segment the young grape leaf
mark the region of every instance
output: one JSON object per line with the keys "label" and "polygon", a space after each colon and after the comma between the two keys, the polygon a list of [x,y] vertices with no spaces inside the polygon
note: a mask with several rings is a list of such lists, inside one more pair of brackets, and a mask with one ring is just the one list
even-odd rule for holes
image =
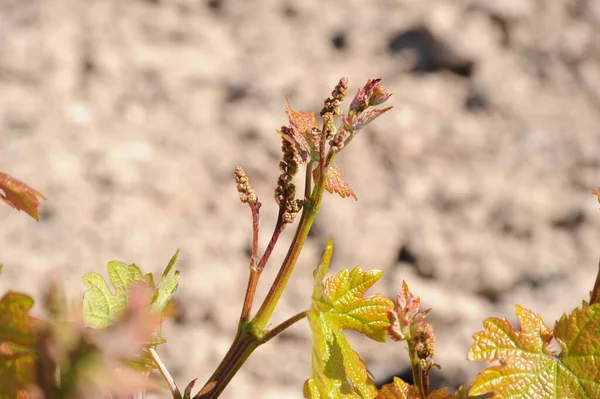
{"label": "young grape leaf", "polygon": [[389,299],[379,294],[364,299],[363,294],[381,277],[382,272],[378,270],[363,271],[359,266],[350,271],[344,270],[334,276],[324,280],[332,256],[333,248],[332,240],[329,240],[320,264],[314,273],[314,286],[311,307],[308,313],[308,318],[312,334],[312,377],[305,383],[304,394],[306,398],[374,398],[377,394],[377,390],[369,372],[357,353],[353,351],[342,333],[343,329],[352,329],[380,342],[385,341],[389,324],[386,311],[394,305]]}
{"label": "young grape leaf", "polygon": [[156,288],[153,302],[150,309],[157,312],[162,312],[166,307],[175,294],[178,286],[179,276],[180,272],[174,269],[179,255],[179,251],[178,249],[169,262],[167,267],[163,273]]}
{"label": "young grape leaf", "polygon": [[[377,395],[376,399],[421,399],[421,395],[416,387],[405,382],[401,379],[395,376],[393,382],[388,384],[384,385]],[[424,399],[473,399],[478,398],[483,399],[486,397],[490,397],[489,395],[483,396],[468,396],[468,390],[465,386],[461,386],[454,394],[446,394],[447,389],[443,388],[430,393]]]}
{"label": "young grape leaf", "polygon": [[111,292],[105,279],[97,273],[91,272],[87,273],[83,278],[83,282],[90,289],[85,292],[83,298],[83,316],[85,324],[98,328],[107,328],[126,309],[129,289],[135,284],[151,283],[150,278],[144,276],[138,266],[134,264],[128,265],[122,262],[116,261],[112,261],[108,263],[108,270],[109,278],[115,289],[115,294]]}
{"label": "young grape leaf", "polygon": [[38,197],[42,199],[46,199],[42,194],[20,181],[0,172],[0,199],[12,207],[18,210],[22,210],[35,219],[39,221],[38,207],[39,203]]}
{"label": "young grape leaf", "polygon": [[179,273],[175,268],[179,253],[178,249],[171,259],[158,284],[155,286],[152,274],[143,275],[140,269],[134,264],[128,265],[122,262],[112,261],[108,263],[108,270],[109,278],[115,289],[114,295],[110,290],[107,283],[101,275],[92,272],[86,274],[83,278],[84,284],[91,288],[84,293],[83,303],[84,309],[84,322],[88,325],[98,328],[106,328],[124,311],[127,306],[129,291],[135,284],[148,284],[152,290],[152,296],[150,306],[150,311],[162,312],[174,295],[178,285]]}
{"label": "young grape leaf", "polygon": [[288,103],[286,111],[290,125],[290,129],[286,131],[279,131],[280,134],[288,141],[292,144],[296,151],[296,159],[299,164],[306,163],[312,159],[319,159],[315,152],[317,151],[316,145],[313,141],[312,134],[315,129],[319,129],[314,113],[307,113],[293,110]]}
{"label": "young grape leaf", "polygon": [[474,342],[467,357],[473,361],[500,361],[500,366],[489,367],[477,376],[469,392],[470,396],[490,392],[495,393],[495,398],[600,398],[600,305],[585,306],[574,310],[569,316],[565,315],[556,323],[553,331],[546,327],[540,316],[517,305],[516,311],[520,329],[516,331],[506,319],[489,318],[484,321],[484,330],[474,334]]}
{"label": "young grape leaf", "polygon": [[0,300],[0,327],[0,341],[7,341],[22,346],[29,346],[33,345],[35,341],[34,330],[34,319],[28,313],[32,307],[34,302],[32,298],[27,295],[15,292],[7,292]]}
{"label": "young grape leaf", "polygon": [[[330,193],[336,192],[343,198],[352,196],[357,201],[357,196],[345,180],[341,171],[341,170],[334,165],[331,165],[328,169],[325,175],[326,179],[325,184],[325,189]],[[318,168],[313,169],[313,178],[316,180],[318,176]]]}
{"label": "young grape leaf", "polygon": [[[113,294],[104,278],[96,273],[88,273],[83,277],[84,284],[91,288],[84,293],[83,304],[83,313],[84,321],[87,325],[101,329],[114,326],[114,322],[130,306],[134,306],[130,311],[139,312],[141,306],[145,312],[159,316],[156,320],[157,327],[159,327],[166,308],[174,295],[178,285],[179,273],[175,268],[179,253],[179,249],[172,257],[156,287],[152,274],[143,275],[140,269],[134,264],[128,265],[122,262],[112,261],[108,263],[108,269],[109,279],[115,289]],[[130,366],[144,371],[152,369],[154,364],[148,353],[144,352],[135,356],[127,362]],[[140,284],[148,287],[148,302],[140,303],[139,298],[132,304],[132,288],[140,288]],[[155,347],[165,342],[157,330],[151,338],[145,341],[145,347]]]}
{"label": "young grape leaf", "polygon": [[419,390],[416,387],[405,382],[401,379],[397,377],[394,377],[393,382],[388,384],[384,385],[377,395],[376,399],[420,399],[421,397]]}
{"label": "young grape leaf", "polygon": [[33,305],[33,299],[27,295],[13,292],[8,292],[0,300],[0,399],[23,397],[29,385],[34,382],[35,368],[34,357],[31,348],[35,342],[35,336],[34,332],[35,320],[28,313]]}
{"label": "young grape leaf", "polygon": [[91,288],[83,294],[83,315],[85,324],[98,328],[107,328],[124,311],[127,306],[128,297],[131,287],[137,284],[148,284],[152,290],[152,297],[150,301],[150,310],[156,312],[163,312],[175,294],[179,280],[179,271],[174,269],[179,255],[178,249],[169,262],[157,285],[154,284],[154,278],[151,273],[143,275],[141,269],[134,264],[128,265],[122,262],[114,261],[108,262],[108,277],[115,289],[114,295],[110,290],[106,281],[99,273],[87,273],[83,278],[84,285]]}

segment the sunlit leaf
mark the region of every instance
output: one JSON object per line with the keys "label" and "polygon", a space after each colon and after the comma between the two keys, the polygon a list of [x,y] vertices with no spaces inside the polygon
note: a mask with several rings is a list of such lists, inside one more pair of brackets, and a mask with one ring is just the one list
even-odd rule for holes
{"label": "sunlit leaf", "polygon": [[[383,386],[375,399],[421,399],[421,395],[418,388],[405,382],[398,377],[394,377],[393,382]],[[424,399],[473,399],[477,398],[484,399],[483,396],[472,397],[474,396],[468,396],[466,386],[461,386],[455,393],[451,394],[446,393],[447,389],[443,388],[430,393]]]}
{"label": "sunlit leaf", "polygon": [[3,173],[0,173],[0,199],[12,207],[18,210],[22,210],[35,219],[39,221],[38,207],[39,205],[39,198],[46,199],[42,194],[22,182]]}
{"label": "sunlit leaf", "polygon": [[494,392],[497,398],[600,398],[600,305],[593,305],[574,310],[569,316],[565,315],[556,323],[553,331],[546,327],[540,316],[519,306],[516,307],[520,328],[516,331],[506,319],[489,318],[484,321],[484,330],[475,334],[473,344],[468,355],[469,360],[490,362],[499,361],[501,365],[488,368],[478,375],[468,394],[472,395]]}
{"label": "sunlit leaf", "polygon": [[[325,183],[325,189],[330,193],[337,193],[343,198],[352,196],[357,201],[357,196],[345,180],[341,171],[335,165],[331,165],[328,169],[325,175],[326,178]],[[318,174],[318,168],[313,169],[313,177],[316,181]]]}
{"label": "sunlit leaf", "polygon": [[385,341],[389,324],[386,311],[393,306],[391,301],[379,294],[364,299],[363,294],[381,277],[382,272],[377,270],[362,271],[358,266],[351,271],[345,270],[330,278],[324,280],[333,253],[333,243],[329,240],[321,262],[314,274],[314,285],[311,307],[308,314],[309,323],[312,333],[312,377],[306,382],[304,393],[307,398],[373,398],[378,394],[369,371],[357,353],[353,351],[342,333],[343,329],[352,329],[378,341]]}
{"label": "sunlit leaf", "polygon": [[376,399],[420,399],[421,397],[419,392],[416,387],[405,382],[401,379],[395,376],[392,383],[384,385],[377,395]]}

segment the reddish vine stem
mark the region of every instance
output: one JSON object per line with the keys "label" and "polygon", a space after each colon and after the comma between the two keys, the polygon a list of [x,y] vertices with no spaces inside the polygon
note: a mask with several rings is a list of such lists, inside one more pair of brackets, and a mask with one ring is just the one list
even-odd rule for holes
{"label": "reddish vine stem", "polygon": [[252,250],[250,264],[250,269],[255,268],[258,254],[258,242],[259,236],[260,222],[259,213],[260,203],[249,203],[252,212],[253,226],[253,233]]}
{"label": "reddish vine stem", "polygon": [[267,247],[256,268],[260,276],[265,266],[268,261],[277,242],[280,235],[286,227],[285,223],[283,223],[282,219],[284,211],[283,208],[280,211],[280,212],[276,226],[270,241]]}
{"label": "reddish vine stem", "polygon": [[[249,322],[250,316],[258,282],[261,274],[276,244],[281,233],[284,229],[285,225],[282,220],[282,217],[285,210],[283,207],[280,207],[277,223],[269,243],[257,266],[256,264],[258,241],[258,222],[253,223],[255,227],[254,230],[256,234],[253,243],[253,250],[250,266],[250,272],[246,291],[239,323]],[[258,209],[255,213],[253,208],[253,217],[258,218]]]}
{"label": "reddish vine stem", "polygon": [[590,294],[590,305],[597,304],[595,303],[600,303],[600,264],[599,262],[598,269],[598,270],[596,278],[593,289]]}
{"label": "reddish vine stem", "polygon": [[[315,183],[311,196],[304,204],[301,217],[295,234],[286,256],[274,281],[261,306],[252,320],[254,331],[262,331],[267,324],[282,293],[290,277],[309,232],[315,219],[319,212],[325,185],[325,180],[320,173]],[[310,173],[310,169],[305,172]]]}
{"label": "reddish vine stem", "polygon": [[248,322],[252,308],[253,300],[255,295],[256,289],[260,275],[256,269],[257,268],[250,268],[250,272],[246,291],[241,313],[240,318],[240,324]]}
{"label": "reddish vine stem", "polygon": [[326,139],[328,126],[325,119],[324,118],[322,127],[322,131],[319,144],[319,173],[322,174],[324,170],[325,166],[326,156],[325,158]]}
{"label": "reddish vine stem", "polygon": [[252,212],[253,226],[253,233],[252,250],[250,262],[250,270],[248,283],[240,317],[240,323],[246,322],[249,320],[254,296],[260,273],[257,273],[256,266],[256,262],[258,255],[258,244],[260,223],[259,212],[259,206],[255,203],[249,203]]}

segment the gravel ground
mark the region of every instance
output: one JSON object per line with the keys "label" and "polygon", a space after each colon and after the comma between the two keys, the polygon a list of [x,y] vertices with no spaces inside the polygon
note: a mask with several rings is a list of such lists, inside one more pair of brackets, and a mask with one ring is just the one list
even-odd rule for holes
{"label": "gravel ground", "polygon": [[[208,378],[233,339],[246,281],[251,222],[249,209],[238,202],[232,171],[237,164],[245,168],[263,204],[261,247],[265,246],[277,212],[271,199],[278,172],[280,140],[275,130],[285,123],[286,97],[296,110],[317,111],[341,75],[349,77],[352,93],[370,77],[382,77],[394,109],[369,126],[339,158],[339,165],[360,200],[328,196],[273,323],[309,306],[313,270],[329,236],[337,245],[331,272],[357,265],[385,270],[377,290],[394,298],[404,278],[429,308],[437,339],[437,379],[455,386],[473,377],[480,367],[465,360],[471,337],[486,316],[514,317],[515,302],[539,312],[550,323],[585,298],[591,288],[600,255],[600,209],[586,188],[600,186],[600,2],[592,0],[377,0],[366,5],[361,1],[282,1],[92,0],[0,0],[0,170],[26,181],[49,198],[42,203],[40,223],[1,206],[0,260],[5,266],[0,281],[0,290],[19,289],[40,296],[49,277],[60,276],[76,299],[84,290],[80,277],[87,271],[105,272],[106,262],[115,259],[137,264],[159,274],[177,248],[181,248],[180,318],[164,327],[168,342],[159,349],[179,384]],[[309,328],[303,322],[268,345],[258,349],[224,393],[225,398],[302,398],[302,383],[310,375]],[[376,343],[348,334],[379,381],[405,371],[408,363],[402,345]],[[265,293],[286,248],[280,247],[266,272],[259,293]],[[282,237],[282,245],[291,239],[291,231]]]}

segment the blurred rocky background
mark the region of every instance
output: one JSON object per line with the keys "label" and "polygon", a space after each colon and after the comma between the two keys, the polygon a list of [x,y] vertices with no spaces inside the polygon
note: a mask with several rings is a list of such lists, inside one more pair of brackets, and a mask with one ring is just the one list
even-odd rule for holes
{"label": "blurred rocky background", "polygon": [[[0,0],[0,170],[28,183],[49,198],[41,204],[41,222],[0,206],[0,260],[5,266],[0,279],[0,291],[17,288],[40,296],[50,278],[62,280],[76,299],[85,290],[80,278],[87,270],[105,273],[107,260],[123,260],[159,274],[177,248],[181,248],[180,316],[165,327],[167,342],[159,351],[182,387],[196,377],[200,386],[211,374],[233,339],[246,282],[252,224],[248,207],[239,202],[233,178],[234,166],[244,166],[263,204],[261,247],[266,245],[275,217],[274,195],[281,141],[275,130],[286,123],[285,98],[297,110],[318,111],[341,75],[350,78],[350,96],[371,77],[382,77],[395,108],[364,130],[337,159],[359,200],[328,196],[273,323],[309,306],[312,272],[328,237],[333,237],[336,249],[331,272],[359,265],[386,271],[376,289],[394,298],[404,278],[431,311],[441,371],[433,373],[435,380],[455,386],[473,377],[481,367],[465,360],[472,337],[487,315],[514,319],[515,302],[539,312],[549,324],[589,295],[600,257],[600,208],[586,188],[600,186],[600,2],[596,0],[405,0],[352,1],[102,0]],[[302,398],[302,383],[310,374],[309,328],[302,322],[256,352],[224,393],[225,398]],[[349,337],[380,382],[406,371],[408,364],[402,343],[379,344],[349,333]],[[260,286],[263,295],[275,273],[293,229],[285,233]]]}

